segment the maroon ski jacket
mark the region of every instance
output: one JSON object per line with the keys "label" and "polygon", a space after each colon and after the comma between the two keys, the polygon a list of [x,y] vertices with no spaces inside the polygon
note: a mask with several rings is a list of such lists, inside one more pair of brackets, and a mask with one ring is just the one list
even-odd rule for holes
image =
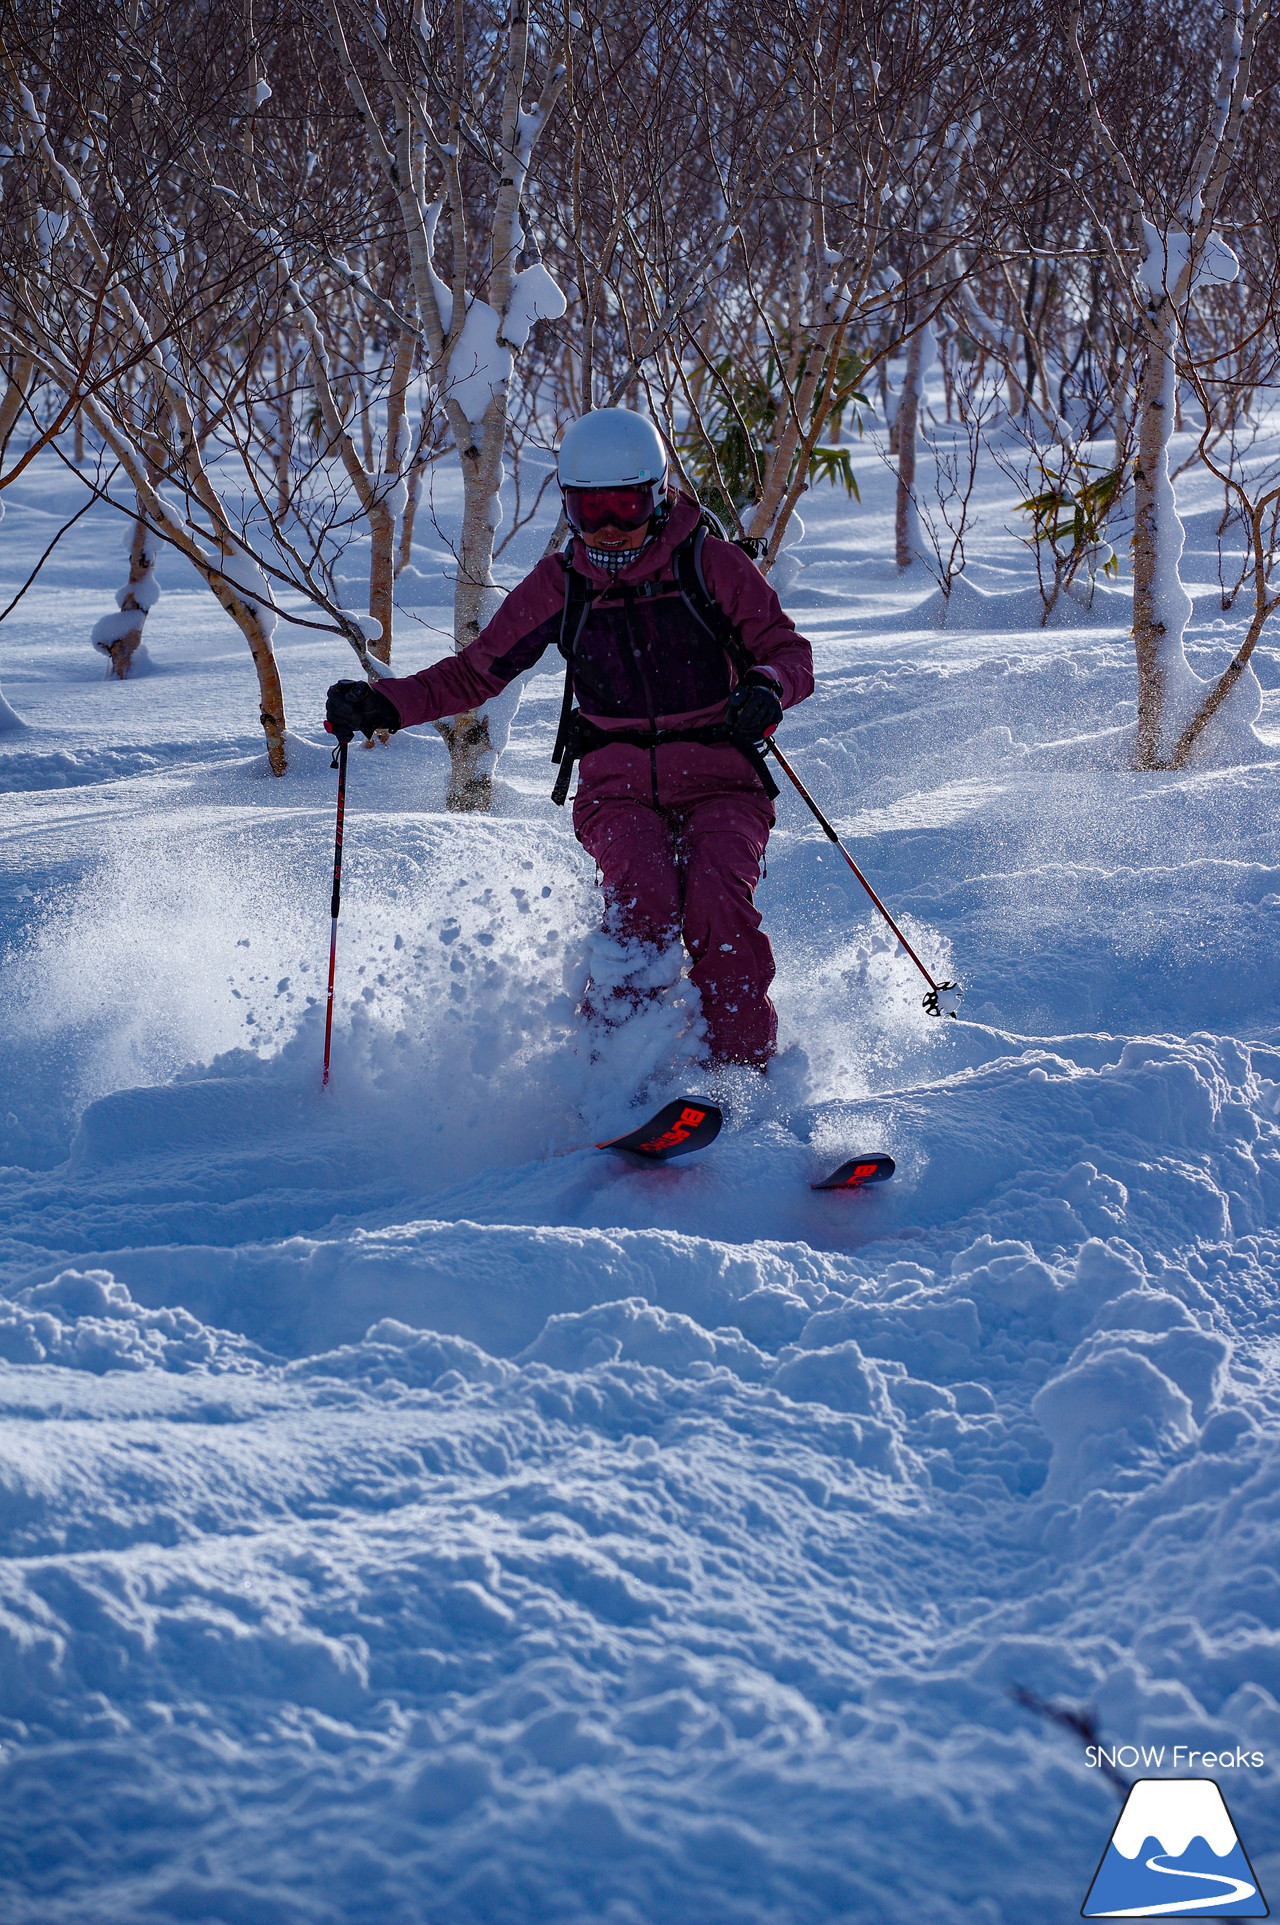
{"label": "maroon ski jacket", "polygon": [[[574,542],[572,562],[595,592],[573,651],[575,695],[582,714],[603,729],[662,730],[703,727],[723,720],[725,701],[739,680],[734,663],[681,596],[672,565],[673,551],[698,526],[699,507],[679,496],[657,538],[614,578],[593,566],[580,539]],[[404,726],[428,722],[482,706],[560,642],[566,590],[564,556],[547,556],[508,596],[492,620],[466,649],[408,677],[380,679],[377,689],[394,703]],[[704,585],[734,625],[747,655],[776,681],[784,708],[804,700],[814,689],[811,650],[752,561],[732,543],[708,535],[701,547]]]}

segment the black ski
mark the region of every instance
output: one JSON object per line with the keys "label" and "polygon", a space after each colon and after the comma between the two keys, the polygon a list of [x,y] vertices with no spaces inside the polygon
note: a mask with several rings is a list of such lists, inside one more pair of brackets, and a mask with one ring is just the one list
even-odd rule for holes
{"label": "black ski", "polygon": [[[621,1136],[596,1144],[598,1149],[619,1152],[650,1162],[664,1162],[708,1147],[721,1132],[723,1113],[718,1107],[687,1095],[667,1103],[641,1126]],[[828,1191],[858,1189],[889,1180],[895,1172],[895,1160],[886,1153],[872,1153],[848,1159],[821,1181],[811,1184],[810,1189]]]}
{"label": "black ski", "polygon": [[596,1148],[625,1152],[651,1162],[665,1161],[707,1147],[721,1131],[722,1111],[715,1106],[690,1097],[681,1097],[666,1104],[642,1126],[617,1138],[598,1144]]}
{"label": "black ski", "polygon": [[888,1180],[894,1173],[896,1167],[893,1158],[883,1153],[873,1153],[847,1160],[822,1181],[809,1185],[812,1190],[843,1190],[856,1189]]}

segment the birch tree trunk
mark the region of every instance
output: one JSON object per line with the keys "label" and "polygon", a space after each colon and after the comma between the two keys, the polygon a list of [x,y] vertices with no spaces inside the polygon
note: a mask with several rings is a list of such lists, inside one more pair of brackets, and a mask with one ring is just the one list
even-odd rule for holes
{"label": "birch tree trunk", "polygon": [[406,498],[404,511],[401,522],[394,576],[396,580],[411,563],[414,528],[420,498],[425,463],[416,459],[411,467],[406,480]]}
{"label": "birch tree trunk", "polygon": [[128,678],[138,647],[141,643],[146,619],[160,592],[155,581],[156,538],[146,522],[144,502],[137,498],[138,514],[133,526],[129,547],[129,576],[119,598],[119,615],[106,617],[95,625],[92,636],[93,644],[107,655],[111,673],[120,680]]}
{"label": "birch tree trunk", "polygon": [[273,423],[272,458],[276,495],[276,515],[283,521],[290,511],[292,496],[292,469],[294,446],[294,414],[295,356],[290,352],[285,333],[281,328],[274,336],[272,351],[277,391],[272,409]]}
{"label": "birch tree trunk", "polygon": [[[1180,315],[1192,296],[1213,236],[1213,227],[1250,101],[1248,82],[1258,18],[1250,0],[1225,0],[1214,99],[1199,141],[1177,220],[1161,228],[1151,221],[1143,189],[1103,115],[1082,45],[1080,7],[1073,2],[1068,18],[1071,49],[1083,97],[1099,147],[1108,156],[1145,248],[1136,283],[1146,292],[1139,323],[1145,359],[1135,400],[1136,468],[1134,478],[1134,637],[1138,691],[1135,763],[1143,771],[1167,767],[1182,744],[1185,730],[1205,690],[1185,658],[1183,637],[1192,606],[1178,574],[1184,539],[1169,468],[1168,447],[1174,431]],[[1104,229],[1103,239],[1121,285],[1134,282]]]}
{"label": "birch tree trunk", "polygon": [[[513,355],[504,333],[514,285],[516,258],[523,239],[518,221],[529,157],[520,133],[521,105],[528,60],[529,15],[527,0],[511,0],[508,17],[506,66],[501,125],[501,169],[491,236],[490,305],[499,319],[496,335],[498,378],[479,425],[468,419],[468,431],[459,445],[464,491],[463,517],[454,606],[455,649],[461,650],[476,638],[488,618],[493,598],[492,562],[499,512]],[[487,716],[473,710],[455,718],[447,735],[452,772],[445,806],[462,812],[490,809],[496,754]]]}
{"label": "birch tree trunk", "polygon": [[[0,463],[2,465],[4,453],[24,406],[28,389],[35,372],[35,361],[30,355],[14,355],[11,372],[3,395],[0,399]],[[24,727],[20,717],[0,693],[0,731]],[[3,519],[4,500],[0,497],[0,520]]]}
{"label": "birch tree trunk", "polygon": [[[463,486],[463,508],[454,596],[454,645],[459,651],[475,638],[488,618],[495,592],[492,569],[515,354],[525,345],[531,320],[561,314],[565,305],[512,309],[519,255],[526,243],[520,217],[533,147],[566,81],[566,67],[553,65],[531,110],[522,106],[529,61],[529,0],[510,0],[500,41],[501,108],[493,146],[496,162],[486,302],[468,287],[468,220],[476,201],[466,193],[458,154],[484,111],[484,99],[476,96],[463,6],[453,8],[453,83],[442,88],[440,54],[417,20],[419,64],[403,69],[373,16],[365,36],[395,112],[389,136],[352,58],[339,0],[324,0],[331,38],[350,94],[360,114],[370,152],[381,167],[400,209],[420,327],[442,388],[443,403],[458,454]],[[451,768],[446,806],[453,811],[485,810],[491,805],[496,744],[484,712],[469,712],[435,724],[449,746]],[[431,257],[436,223],[445,205],[449,211],[453,259],[449,285],[438,276]],[[444,189],[439,200],[429,194],[428,161]],[[383,569],[387,583],[395,581],[393,546]]]}
{"label": "birch tree trunk", "polygon": [[35,370],[34,358],[28,355],[17,355],[3,396],[0,400],[0,461],[24,409]]}
{"label": "birch tree trunk", "polygon": [[[270,593],[259,568],[231,534],[218,498],[196,455],[199,486],[192,485],[189,473],[184,476],[214,526],[212,556],[159,495],[151,449],[143,456],[124,429],[94,400],[85,399],[84,405],[87,421],[120,464],[136,492],[140,515],[145,515],[152,531],[163,530],[165,539],[184,554],[244,636],[254,665],[259,691],[259,720],[265,735],[269,767],[274,775],[283,775],[287,767],[286,722],[283,692],[270,638],[276,618],[270,609]],[[193,424],[179,416],[178,427],[180,443],[195,439]],[[184,472],[181,451],[175,465]],[[47,370],[57,379],[57,367]]]}
{"label": "birch tree trunk", "polygon": [[309,352],[310,381],[319,409],[326,439],[326,453],[339,455],[370,529],[370,614],[381,623],[381,637],[368,644],[368,652],[383,664],[390,664],[393,628],[396,528],[405,493],[402,472],[404,453],[405,402],[416,346],[415,336],[405,331],[398,341],[387,405],[387,431],[383,474],[373,473],[357,448],[344,416],[319,319],[295,282],[290,289],[299,330]]}
{"label": "birch tree trunk", "polygon": [[1184,705],[1196,683],[1182,650],[1182,637],[1192,606],[1178,575],[1184,537],[1169,469],[1168,447],[1174,428],[1174,391],[1176,380],[1176,316],[1167,297],[1153,316],[1148,332],[1148,354],[1137,398],[1137,462],[1134,474],[1133,628],[1138,680],[1137,762],[1141,769],[1165,766],[1166,734],[1171,726],[1176,737],[1181,723],[1171,721],[1171,707]]}
{"label": "birch tree trunk", "polygon": [[403,474],[408,454],[406,406],[408,386],[412,375],[416,346],[414,335],[404,332],[398,341],[386,406],[386,427],[382,484],[369,508],[371,544],[369,613],[383,626],[381,639],[370,644],[370,653],[383,663],[390,664],[393,633],[397,521],[407,510],[407,489]]}
{"label": "birch tree trunk", "polygon": [[918,431],[926,337],[930,325],[926,323],[915,328],[908,340],[903,384],[895,416],[896,479],[895,488],[895,562],[900,571],[912,568],[919,556],[919,532],[915,493]]}

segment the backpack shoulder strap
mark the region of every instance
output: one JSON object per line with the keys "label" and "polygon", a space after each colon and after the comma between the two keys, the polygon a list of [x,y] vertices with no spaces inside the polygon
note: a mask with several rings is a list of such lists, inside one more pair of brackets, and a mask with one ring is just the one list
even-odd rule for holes
{"label": "backpack shoulder strap", "polygon": [[570,557],[571,548],[562,552],[565,580],[565,598],[558,644],[560,651],[568,663],[571,658],[585,618],[598,590],[572,564]]}
{"label": "backpack shoulder strap", "polygon": [[578,638],[597,591],[571,563],[571,545],[564,551],[565,595],[558,645],[565,661],[565,677],[559,722],[551,759],[562,768],[562,773],[567,777],[572,764],[565,765],[565,757],[569,747],[572,730],[574,690],[573,675],[573,656]]}
{"label": "backpack shoulder strap", "polygon": [[674,572],[683,597],[694,613],[725,650],[739,675],[756,665],[742,641],[735,625],[708,587],[703,570],[702,556],[709,523],[704,519],[673,551]]}

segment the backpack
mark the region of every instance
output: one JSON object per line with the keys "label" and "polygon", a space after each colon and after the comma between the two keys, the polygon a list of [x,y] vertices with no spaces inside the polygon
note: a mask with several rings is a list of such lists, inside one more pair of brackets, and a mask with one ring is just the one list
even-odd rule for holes
{"label": "backpack", "polygon": [[[613,742],[640,742],[640,737],[632,731],[598,731],[573,709],[573,652],[593,602],[600,592],[571,564],[572,540],[565,549],[565,602],[558,645],[565,660],[565,678],[558,730],[551,758],[560,768],[551,797],[558,807],[565,803],[574,764],[581,754],[601,743],[588,738],[599,735]],[[681,597],[692,614],[722,648],[740,676],[756,664],[743,643],[733,622],[708,588],[702,568],[702,549],[708,533],[725,539],[721,526],[709,510],[703,508],[697,525],[672,551],[673,572]],[[733,739],[725,725],[719,724],[707,729],[657,732],[663,740],[723,741]],[[737,745],[754,764],[770,797],[778,793],[761,755],[738,741]],[[755,560],[766,545],[757,538],[741,537],[733,542]]]}

